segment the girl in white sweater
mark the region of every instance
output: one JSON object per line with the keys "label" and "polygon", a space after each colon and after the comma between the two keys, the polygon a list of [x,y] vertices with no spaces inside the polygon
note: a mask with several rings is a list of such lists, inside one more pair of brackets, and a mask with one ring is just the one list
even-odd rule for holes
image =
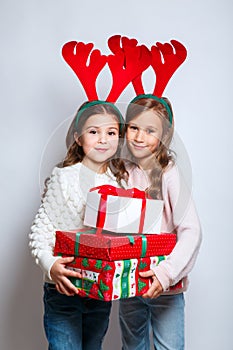
{"label": "girl in white sweater", "polygon": [[44,273],[44,326],[50,350],[100,350],[102,342],[108,326],[111,303],[92,299],[79,297],[77,288],[70,282],[69,277],[82,277],[79,273],[66,269],[66,265],[72,261],[73,257],[65,258],[53,257],[53,249],[55,242],[55,230],[71,230],[83,227],[83,213],[87,194],[90,188],[105,184],[110,184],[117,187],[124,186],[127,175],[123,162],[119,158],[121,143],[123,139],[124,121],[120,112],[113,104],[107,102],[95,101],[83,104],[75,117],[68,132],[68,137],[71,144],[66,157],[61,167],[55,167],[47,184],[46,192],[31,229],[30,244],[32,254]]}
{"label": "girl in white sweater", "polygon": [[[151,278],[152,284],[146,294],[141,297],[120,300],[120,322],[122,334],[123,350],[150,350],[150,343],[149,330],[152,326],[154,347],[157,350],[184,350],[184,301],[183,292],[187,287],[187,274],[191,271],[197,256],[201,241],[201,231],[199,221],[188,189],[169,149],[173,135],[174,125],[171,104],[166,98],[159,98],[150,94],[137,96],[129,105],[126,115],[126,135],[128,155],[135,164],[128,167],[129,177],[129,186],[136,187],[149,193],[151,197],[164,200],[164,207],[162,225],[162,233],[177,233],[177,243],[174,249],[167,259],[163,261],[153,270],[141,273],[142,277]],[[175,292],[167,292],[168,288],[183,279],[183,289]]]}

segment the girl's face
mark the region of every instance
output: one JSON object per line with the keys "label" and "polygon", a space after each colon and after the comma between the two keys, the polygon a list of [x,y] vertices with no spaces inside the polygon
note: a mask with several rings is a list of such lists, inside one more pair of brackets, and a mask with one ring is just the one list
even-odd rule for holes
{"label": "girl's face", "polygon": [[126,137],[128,148],[134,157],[138,160],[138,164],[145,168],[149,168],[150,160],[157,149],[160,143],[162,136],[163,131],[162,122],[158,115],[153,110],[143,112],[131,120],[128,124],[127,128]]}
{"label": "girl's face", "polygon": [[104,163],[116,153],[118,147],[119,139],[119,125],[116,116],[107,114],[97,114],[89,117],[83,126],[81,136],[75,135],[75,140],[79,146],[81,146],[85,155],[82,163],[89,168],[97,172],[101,172],[101,168]]}

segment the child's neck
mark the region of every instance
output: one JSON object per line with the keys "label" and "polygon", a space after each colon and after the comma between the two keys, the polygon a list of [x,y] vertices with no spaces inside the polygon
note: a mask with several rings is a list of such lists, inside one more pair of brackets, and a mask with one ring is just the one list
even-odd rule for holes
{"label": "child's neck", "polygon": [[96,172],[98,174],[102,174],[106,172],[108,167],[106,163],[100,164],[97,163],[93,164],[95,163],[90,163],[86,161],[85,162],[85,157],[82,162],[81,161],[82,165],[83,165],[94,172]]}
{"label": "child's neck", "polygon": [[145,171],[150,171],[152,167],[152,164],[150,159],[141,159],[137,161],[139,162],[138,163],[139,167]]}

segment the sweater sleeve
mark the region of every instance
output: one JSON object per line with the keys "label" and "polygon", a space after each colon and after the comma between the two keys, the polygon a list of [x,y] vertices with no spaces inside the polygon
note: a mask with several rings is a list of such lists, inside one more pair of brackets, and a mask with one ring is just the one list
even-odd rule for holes
{"label": "sweater sleeve", "polygon": [[35,259],[36,263],[40,266],[43,272],[51,279],[50,270],[53,264],[59,258],[53,256],[53,250],[55,242],[55,231],[59,229],[74,229],[74,221],[77,228],[81,222],[80,215],[76,215],[82,210],[82,199],[76,201],[79,203],[80,208],[75,208],[76,212],[72,210],[72,206],[70,205],[69,194],[69,181],[63,170],[56,167],[53,171],[51,176],[47,184],[47,188],[43,198],[42,202],[34,220],[29,237],[29,245],[32,255]]}
{"label": "sweater sleeve", "polygon": [[[161,262],[154,270],[156,275],[163,287],[165,292],[170,286],[175,284],[182,279],[187,276],[193,267],[197,257],[202,239],[202,235],[199,220],[191,195],[190,191],[175,166],[173,166],[163,175],[163,196],[165,204],[165,219],[171,232],[176,232],[177,236],[177,242],[175,247],[167,259]],[[166,213],[170,213],[169,217],[166,217]]]}

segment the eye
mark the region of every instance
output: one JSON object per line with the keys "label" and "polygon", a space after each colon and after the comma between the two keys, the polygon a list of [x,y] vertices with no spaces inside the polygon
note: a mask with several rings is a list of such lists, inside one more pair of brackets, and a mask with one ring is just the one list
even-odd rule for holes
{"label": "eye", "polygon": [[157,129],[153,128],[148,128],[145,130],[147,134],[157,134],[158,133],[158,129],[156,128]]}
{"label": "eye", "polygon": [[109,131],[108,134],[109,136],[113,136],[117,135],[117,132],[115,131]]}
{"label": "eye", "polygon": [[157,130],[153,129],[148,128],[147,130],[146,128],[146,133],[149,134],[156,133],[156,131]]}
{"label": "eye", "polygon": [[129,129],[133,131],[137,131],[138,129],[138,127],[133,125],[129,125]]}
{"label": "eye", "polygon": [[96,130],[92,129],[88,131],[90,132],[88,133],[92,134],[96,134],[98,132]]}

